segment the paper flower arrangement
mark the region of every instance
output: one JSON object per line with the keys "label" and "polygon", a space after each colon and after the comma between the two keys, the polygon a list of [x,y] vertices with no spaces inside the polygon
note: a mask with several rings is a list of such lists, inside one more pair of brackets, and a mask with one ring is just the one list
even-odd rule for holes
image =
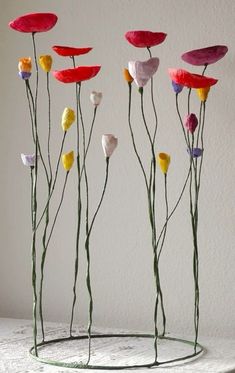
{"label": "paper flower arrangement", "polygon": [[[31,193],[31,218],[32,240],[31,244],[33,305],[33,346],[29,352],[36,360],[58,366],[72,368],[105,369],[146,368],[187,360],[200,354],[204,348],[198,343],[199,321],[199,247],[198,243],[199,201],[205,148],[204,137],[206,104],[210,90],[214,88],[218,80],[204,75],[208,66],[224,57],[228,50],[226,46],[220,45],[194,50],[182,54],[182,60],[195,66],[203,66],[203,70],[199,74],[182,69],[169,68],[168,72],[175,97],[176,112],[182,132],[185,149],[185,156],[189,161],[188,171],[180,193],[171,209],[168,200],[168,182],[173,156],[158,149],[157,144],[159,123],[154,94],[154,79],[160,63],[160,58],[152,56],[152,48],[164,42],[167,36],[165,32],[155,32],[147,30],[134,30],[126,32],[125,39],[135,48],[146,48],[148,59],[143,61],[135,60],[129,61],[123,71],[123,77],[128,87],[128,125],[134,153],[141,171],[146,192],[149,223],[151,232],[150,245],[153,261],[153,270],[155,293],[153,315],[154,332],[150,334],[114,334],[97,335],[92,333],[94,303],[91,270],[90,240],[93,228],[104,198],[108,182],[110,159],[118,144],[118,139],[112,134],[104,134],[101,139],[105,162],[104,181],[102,191],[95,208],[92,206],[93,216],[90,212],[90,181],[87,162],[87,156],[92,146],[92,137],[98,109],[102,101],[102,92],[93,90],[87,98],[90,108],[94,111],[90,125],[84,122],[83,109],[81,102],[83,84],[88,80],[95,78],[100,72],[101,66],[97,64],[86,66],[77,63],[76,58],[90,52],[92,47],[78,47],[59,45],[49,46],[59,57],[68,57],[71,67],[60,70],[53,69],[56,62],[48,52],[38,55],[36,39],[37,33],[46,32],[52,29],[57,23],[57,16],[52,13],[31,13],[19,17],[8,24],[14,30],[32,35],[33,57],[20,57],[18,64],[18,72],[25,89],[30,120],[32,140],[32,150],[30,154],[21,154],[22,163],[30,171]],[[160,269],[161,257],[165,249],[166,238],[171,218],[179,207],[182,195],[189,190],[189,213],[192,230],[192,270],[194,281],[194,325],[195,337],[193,342],[167,336],[167,314],[165,308],[165,300]],[[74,252],[75,258],[74,264],[73,285],[71,290],[71,312],[68,335],[54,340],[47,340],[44,322],[44,287],[45,265],[52,235],[66,195],[66,189],[71,171],[76,173],[76,183],[75,187],[76,231]],[[152,338],[154,350],[153,362],[142,364],[104,366],[91,364],[93,338],[115,338],[117,337]],[[51,155],[51,131],[54,121],[51,110],[51,76],[55,78],[53,84],[61,83],[70,84],[75,98],[75,107],[72,100],[61,114],[61,121],[57,127],[61,132],[61,140],[55,164]],[[79,271],[79,253],[82,248],[86,254],[86,277],[85,284],[88,295],[88,326],[86,335],[74,334],[73,325],[78,295],[77,290]],[[39,356],[39,349],[48,344],[77,340],[86,341],[88,346],[86,362],[46,359]],[[160,360],[158,344],[162,340],[176,341],[193,346],[193,352],[182,357],[175,357],[166,361]],[[149,143],[146,151],[147,163],[140,153],[132,120],[132,113],[135,109],[132,93],[135,86],[138,92],[143,134]],[[39,110],[46,110],[39,105],[39,92],[42,88],[46,91],[47,99],[48,124],[46,135],[41,138]],[[149,89],[154,122],[150,123],[146,114],[145,93]],[[158,222],[157,198],[164,200],[165,216],[161,226]],[[199,107],[198,114],[191,111],[191,90],[196,91]],[[188,90],[185,113],[181,114],[179,107],[179,97]],[[76,140],[76,149],[64,149],[67,136],[74,136]],[[44,173],[47,190],[46,198],[40,190],[43,181],[39,176],[39,169]],[[59,203],[55,209],[51,202],[55,192],[60,195]],[[58,190],[58,175],[63,170],[63,180],[62,188]],[[161,197],[159,184],[159,179],[165,187]],[[41,74],[46,85],[38,84]],[[39,343],[38,324],[42,335],[42,339]],[[163,323],[160,327],[159,315]],[[35,89],[31,89],[31,80]]]}

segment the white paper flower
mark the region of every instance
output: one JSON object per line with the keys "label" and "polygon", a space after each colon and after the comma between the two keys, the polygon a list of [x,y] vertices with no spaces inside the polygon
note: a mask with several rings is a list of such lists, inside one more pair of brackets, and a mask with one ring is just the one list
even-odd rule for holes
{"label": "white paper flower", "polygon": [[102,136],[102,145],[104,153],[106,158],[108,158],[110,157],[117,146],[118,142],[118,140],[114,135],[110,134],[106,134]]}
{"label": "white paper flower", "polygon": [[159,65],[159,60],[157,57],[153,57],[146,61],[130,61],[128,64],[129,73],[133,78],[138,87],[143,87],[147,84],[148,80],[152,77],[157,70]]}
{"label": "white paper flower", "polygon": [[90,95],[90,99],[91,101],[94,106],[98,106],[100,103],[102,99],[102,92],[100,92],[92,91]]}
{"label": "white paper flower", "polygon": [[[35,154],[29,155],[28,155],[21,153],[21,158],[24,165],[28,167],[34,167],[35,165]],[[41,156],[38,156],[38,161],[40,157]]]}

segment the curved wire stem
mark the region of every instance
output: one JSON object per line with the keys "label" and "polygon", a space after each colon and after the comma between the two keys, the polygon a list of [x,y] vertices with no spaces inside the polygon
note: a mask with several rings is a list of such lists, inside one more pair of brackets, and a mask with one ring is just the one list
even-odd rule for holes
{"label": "curved wire stem", "polygon": [[50,147],[51,129],[51,102],[50,87],[49,72],[46,73],[47,86],[48,104],[48,132],[47,149],[48,160],[49,170],[49,177],[50,183],[52,180],[52,169],[50,151]]}
{"label": "curved wire stem", "polygon": [[167,185],[167,174],[168,173],[164,174],[164,189],[165,201],[166,215],[166,219],[165,221],[166,223],[164,227],[164,231],[161,244],[158,255],[158,263],[163,249],[163,248],[166,236],[168,222],[169,220],[169,209],[168,202]]}

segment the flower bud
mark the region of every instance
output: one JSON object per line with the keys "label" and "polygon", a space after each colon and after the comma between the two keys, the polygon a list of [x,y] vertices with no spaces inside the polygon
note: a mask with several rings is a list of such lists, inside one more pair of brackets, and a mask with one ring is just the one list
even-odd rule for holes
{"label": "flower bud", "polygon": [[43,70],[48,73],[49,72],[50,72],[52,65],[52,57],[49,55],[44,55],[40,56],[39,60],[39,64],[42,69]]}
{"label": "flower bud", "polygon": [[128,69],[126,68],[123,69],[123,74],[124,78],[127,83],[132,83],[134,79],[132,77],[130,74]]}
{"label": "flower bud", "polygon": [[92,91],[90,95],[90,99],[91,101],[94,106],[98,106],[100,103],[102,99],[102,92],[100,92]]}
{"label": "flower bud", "polygon": [[205,102],[207,100],[208,94],[210,90],[210,87],[206,87],[204,88],[200,88],[196,89],[196,91],[200,100],[200,101]]}
{"label": "flower bud", "polygon": [[196,128],[198,124],[198,120],[195,114],[193,113],[191,113],[185,117],[184,124],[188,131],[189,131],[193,134],[194,133]]}
{"label": "flower bud", "polygon": [[191,157],[196,158],[200,157],[201,155],[202,157],[203,150],[200,148],[195,148],[191,149],[187,149],[188,154],[192,155],[191,156]]}
{"label": "flower bud", "polygon": [[173,89],[176,94],[180,93],[183,89],[184,88],[183,85],[178,84],[173,81],[172,80],[172,85]]}
{"label": "flower bud", "polygon": [[157,158],[161,171],[165,174],[167,174],[168,169],[170,162],[171,158],[169,157],[171,156],[165,153],[159,153]]}
{"label": "flower bud", "polygon": [[110,134],[106,134],[102,136],[102,145],[104,153],[106,158],[108,158],[110,157],[117,146],[118,142],[118,140],[114,135]]}
{"label": "flower bud", "polygon": [[26,72],[31,73],[32,68],[32,64],[31,59],[30,57],[23,57],[25,58],[20,58],[19,61],[18,66],[19,72]]}
{"label": "flower bud", "polygon": [[62,154],[61,158],[63,166],[66,171],[70,171],[71,167],[72,168],[74,161],[74,153],[72,150],[71,152],[63,154]]}
{"label": "flower bud", "polygon": [[[35,158],[36,160],[35,154],[29,155],[28,155],[21,153],[21,157],[23,164],[27,167],[34,167],[35,165]],[[40,157],[38,154],[38,159],[39,161]]]}
{"label": "flower bud", "polygon": [[62,120],[61,124],[64,131],[66,131],[70,128],[72,124],[75,120],[75,112],[70,108],[65,108],[62,115]]}

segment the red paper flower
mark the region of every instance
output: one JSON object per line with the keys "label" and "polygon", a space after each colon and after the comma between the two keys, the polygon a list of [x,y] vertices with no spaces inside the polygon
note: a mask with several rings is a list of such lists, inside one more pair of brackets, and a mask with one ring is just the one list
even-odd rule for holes
{"label": "red paper flower", "polygon": [[130,31],[126,32],[125,37],[129,43],[135,46],[136,47],[142,48],[147,47],[152,47],[162,43],[165,39],[167,35],[167,34],[160,32],[156,32],[137,30],[139,31]]}
{"label": "red paper flower", "polygon": [[77,56],[85,54],[91,51],[92,49],[91,47],[81,48],[77,48],[65,46],[53,46],[52,48],[58,55],[63,56],[69,56],[69,57],[73,56]]}
{"label": "red paper flower", "polygon": [[75,68],[57,71],[53,71],[52,73],[55,78],[60,81],[64,83],[78,83],[83,81],[88,80],[96,76],[100,70],[101,66],[80,66]]}
{"label": "red paper flower", "polygon": [[47,31],[54,27],[58,19],[56,15],[52,13],[30,13],[19,17],[9,23],[9,26],[13,29],[20,32],[30,33],[43,32]]}
{"label": "red paper flower", "polygon": [[170,68],[168,71],[172,81],[173,81],[178,84],[180,84],[189,88],[202,88],[209,87],[216,84],[218,80],[213,78],[200,75],[191,73],[185,70],[181,69],[175,69]]}
{"label": "red paper flower", "polygon": [[216,62],[224,57],[228,50],[227,46],[221,45],[215,45],[217,46],[213,46],[205,48],[193,50],[185,53],[181,56],[182,60],[190,64],[199,66],[212,64]]}

